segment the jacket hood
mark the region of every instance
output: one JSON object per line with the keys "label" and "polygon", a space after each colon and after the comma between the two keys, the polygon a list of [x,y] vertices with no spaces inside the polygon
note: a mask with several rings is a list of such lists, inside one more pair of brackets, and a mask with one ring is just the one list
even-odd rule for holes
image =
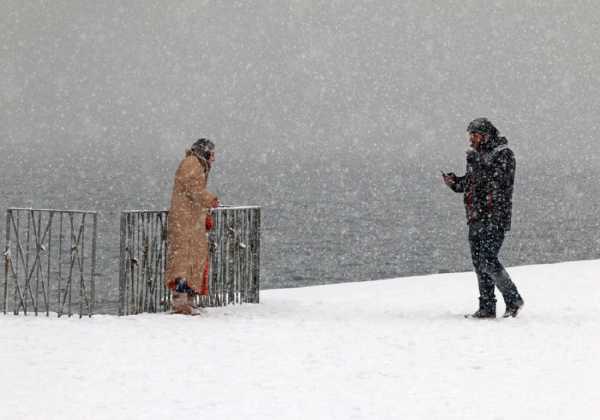
{"label": "jacket hood", "polygon": [[482,143],[482,147],[481,152],[484,153],[489,152],[495,149],[500,146],[503,146],[508,144],[508,140],[504,137],[494,137],[489,139],[489,141],[483,144]]}

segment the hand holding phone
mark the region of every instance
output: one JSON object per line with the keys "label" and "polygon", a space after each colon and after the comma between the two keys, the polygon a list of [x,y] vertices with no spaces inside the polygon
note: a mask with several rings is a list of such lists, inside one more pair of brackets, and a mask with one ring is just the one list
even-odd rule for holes
{"label": "hand holding phone", "polygon": [[455,174],[451,172],[449,173],[445,173],[442,171],[441,171],[444,183],[449,186],[451,186],[455,184],[456,182],[456,176]]}

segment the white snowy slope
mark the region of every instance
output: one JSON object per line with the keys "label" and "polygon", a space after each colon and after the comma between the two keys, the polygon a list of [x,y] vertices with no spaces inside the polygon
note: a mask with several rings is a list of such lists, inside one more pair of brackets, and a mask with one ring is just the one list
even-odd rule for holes
{"label": "white snowy slope", "polygon": [[508,269],[527,302],[519,318],[481,321],[464,319],[462,314],[475,308],[476,286],[473,273],[447,274],[296,289],[264,291],[261,304],[207,310],[203,316],[193,317],[159,314],[124,317],[98,316],[88,319],[0,315],[0,418],[8,419],[389,419],[596,419],[600,412],[600,260]]}

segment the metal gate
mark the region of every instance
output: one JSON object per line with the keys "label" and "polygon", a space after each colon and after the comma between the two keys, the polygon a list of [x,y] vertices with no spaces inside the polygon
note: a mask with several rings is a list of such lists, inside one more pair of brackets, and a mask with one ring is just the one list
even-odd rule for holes
{"label": "metal gate", "polygon": [[9,208],[6,215],[6,244],[4,254],[4,281],[2,289],[2,306],[4,314],[11,310],[14,314],[33,312],[36,316],[40,312],[72,315],[76,307],[81,318],[84,314],[90,316],[94,313],[97,221],[97,212],[63,210]]}
{"label": "metal gate", "polygon": [[[230,304],[259,303],[260,277],[260,233],[261,215],[259,207],[246,206],[244,207],[220,207],[213,210],[214,228],[209,234],[210,266],[208,288],[208,295],[199,297],[197,303],[206,307],[222,306]],[[170,292],[164,287],[167,249],[167,211],[128,211],[121,214],[120,266],[119,285],[119,315],[165,311],[170,309]]]}

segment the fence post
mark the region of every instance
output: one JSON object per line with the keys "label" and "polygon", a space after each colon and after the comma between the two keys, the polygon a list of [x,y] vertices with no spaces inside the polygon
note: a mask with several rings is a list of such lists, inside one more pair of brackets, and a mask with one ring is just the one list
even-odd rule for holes
{"label": "fence post", "polygon": [[261,209],[257,207],[256,212],[256,223],[254,227],[255,245],[254,254],[255,252],[255,260],[253,276],[253,303],[259,303],[260,299],[260,269],[261,247]]}
{"label": "fence post", "polygon": [[4,258],[5,271],[4,276],[4,283],[3,308],[3,312],[6,316],[7,311],[8,285],[8,275],[11,262],[10,245],[10,221],[11,211],[9,208],[6,212],[6,234],[5,239],[6,243],[5,247]]}
{"label": "fence post", "polygon": [[92,248],[91,265],[92,263],[91,272],[91,304],[89,316],[90,318],[94,312],[95,308],[95,278],[96,256],[97,236],[98,214],[94,212],[93,217],[93,225],[92,244]]}
{"label": "fence post", "polygon": [[125,288],[125,271],[126,235],[126,225],[127,227],[126,218],[127,217],[126,213],[121,213],[120,220],[120,247],[119,270],[119,291],[118,314],[120,316],[125,315],[125,309],[124,304],[125,296],[124,298]]}

